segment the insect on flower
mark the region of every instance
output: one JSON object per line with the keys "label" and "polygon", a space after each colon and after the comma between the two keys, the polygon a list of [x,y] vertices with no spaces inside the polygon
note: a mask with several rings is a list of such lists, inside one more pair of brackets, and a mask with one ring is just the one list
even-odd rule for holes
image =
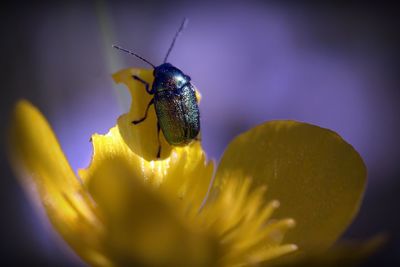
{"label": "insect on flower", "polygon": [[191,78],[173,65],[167,62],[168,57],[174,45],[177,38],[184,28],[187,22],[186,17],[182,22],[178,30],[175,35],[162,64],[157,66],[135,53],[119,46],[113,45],[114,48],[130,54],[142,60],[152,66],[154,69],[153,73],[154,81],[150,87],[149,83],[134,74],[132,78],[142,83],[145,87],[147,93],[154,96],[147,105],[144,116],[140,119],[131,122],[136,125],[144,121],[147,117],[149,109],[153,104],[157,117],[157,127],[158,145],[157,158],[160,158],[161,148],[159,133],[161,129],[166,140],[169,144],[176,146],[183,146],[188,144],[195,140],[200,131],[200,114],[194,85],[191,82]]}

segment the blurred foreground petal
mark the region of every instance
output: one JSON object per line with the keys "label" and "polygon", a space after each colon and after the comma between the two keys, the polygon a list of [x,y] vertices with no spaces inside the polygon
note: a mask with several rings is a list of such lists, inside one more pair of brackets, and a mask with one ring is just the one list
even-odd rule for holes
{"label": "blurred foreground petal", "polygon": [[275,214],[279,217],[290,217],[296,220],[297,226],[287,234],[285,241],[299,245],[300,251],[310,252],[314,249],[324,249],[330,246],[339,237],[349,224],[357,212],[364,192],[366,180],[366,168],[359,154],[337,134],[329,130],[308,124],[291,121],[272,121],[258,126],[238,136],[230,143],[223,156],[217,171],[214,187],[218,189],[224,182],[224,177],[228,177],[230,173],[243,173],[254,178],[254,186],[263,185],[268,185],[267,200],[279,199],[281,207]]}
{"label": "blurred foreground petal", "polygon": [[106,265],[107,261],[102,250],[99,245],[99,237],[103,230],[102,224],[98,219],[88,195],[83,189],[67,161],[53,132],[48,123],[41,113],[27,101],[22,100],[17,104],[13,114],[10,130],[10,154],[13,167],[18,174],[25,188],[29,191],[31,196],[39,200],[43,206],[52,224],[73,249],[85,260],[95,265],[99,264]]}
{"label": "blurred foreground petal", "polygon": [[101,165],[95,170],[89,183],[88,188],[104,217],[104,223],[107,230],[104,245],[113,262],[117,266],[196,266],[200,267],[207,266],[215,266],[217,251],[217,241],[195,224],[189,224],[182,215],[179,209],[174,206],[175,202],[165,198],[155,190],[145,185],[144,181],[131,175],[136,172],[126,157],[115,157],[103,161]]}

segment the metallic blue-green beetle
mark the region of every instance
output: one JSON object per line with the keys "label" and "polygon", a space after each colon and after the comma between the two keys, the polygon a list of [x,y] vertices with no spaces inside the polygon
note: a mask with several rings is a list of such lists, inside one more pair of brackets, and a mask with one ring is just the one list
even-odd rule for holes
{"label": "metallic blue-green beetle", "polygon": [[191,78],[180,70],[171,64],[166,62],[178,36],[183,29],[187,21],[185,18],[175,36],[168,51],[163,64],[156,66],[140,56],[130,51],[115,45],[113,47],[128,53],[137,57],[149,64],[154,68],[153,74],[154,80],[151,89],[148,83],[139,77],[134,75],[132,78],[144,84],[147,93],[154,96],[148,104],[143,118],[131,122],[134,124],[139,124],[147,118],[148,111],[151,105],[154,105],[157,116],[158,145],[157,158],[159,158],[161,153],[161,146],[159,136],[160,129],[161,129],[168,143],[175,146],[181,146],[186,145],[193,141],[198,135],[200,131],[200,116],[195,89],[191,82]]}

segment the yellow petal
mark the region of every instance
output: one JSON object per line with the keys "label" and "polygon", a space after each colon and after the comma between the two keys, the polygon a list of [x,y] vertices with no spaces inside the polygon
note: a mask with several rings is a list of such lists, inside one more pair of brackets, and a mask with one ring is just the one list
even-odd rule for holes
{"label": "yellow petal", "polygon": [[182,204],[187,205],[197,212],[207,192],[213,173],[213,162],[208,162],[200,143],[196,141],[184,147],[172,147],[167,144],[160,133],[162,140],[162,160],[156,160],[156,156],[158,147],[156,127],[157,123],[154,108],[150,108],[147,120],[137,125],[133,125],[132,121],[142,117],[148,103],[152,97],[146,92],[143,84],[133,79],[131,75],[137,75],[151,84],[153,79],[151,70],[127,69],[113,75],[116,82],[126,84],[132,96],[132,102],[130,110],[127,114],[123,114],[118,120],[117,126],[113,127],[106,135],[92,135],[93,151],[92,162],[87,170],[80,170],[79,174],[84,183],[88,183],[98,167],[102,165],[102,162],[111,158],[119,157],[128,159],[132,172],[132,177],[143,180],[179,200]]}
{"label": "yellow petal", "polygon": [[240,135],[230,143],[223,156],[217,171],[214,188],[218,188],[225,183],[224,177],[229,177],[229,173],[242,173],[242,177],[249,176],[254,179],[253,186],[264,185],[268,186],[267,200],[278,199],[282,206],[276,213],[277,217],[290,217],[296,220],[296,227],[285,236],[285,242],[297,244],[302,251],[309,251],[316,247],[320,248],[326,248],[334,242],[346,228],[352,220],[358,210],[365,187],[366,179],[366,168],[359,154],[337,134],[329,130],[308,124],[291,121],[273,121],[258,126]]}
{"label": "yellow petal", "polygon": [[52,224],[62,236],[79,255],[88,262],[96,265],[107,261],[103,256],[98,241],[102,231],[102,225],[99,221],[94,209],[88,196],[80,184],[66,159],[52,130],[41,113],[27,101],[19,101],[15,108],[10,129],[10,151],[11,161],[16,172],[26,189],[41,202]]}
{"label": "yellow petal", "polygon": [[216,258],[216,242],[196,225],[188,223],[179,210],[174,206],[175,201],[165,198],[136,177],[131,177],[136,171],[132,166],[127,158],[117,156],[103,161],[101,165],[95,170],[88,186],[90,192],[104,216],[104,221],[107,231],[104,241],[104,245],[109,253],[114,265],[120,266],[215,266]]}
{"label": "yellow petal", "polygon": [[299,267],[303,266],[308,267],[331,267],[344,266],[349,267],[354,266],[360,266],[371,256],[384,246],[388,239],[386,235],[382,234],[379,234],[368,240],[360,241],[343,241],[336,244],[328,250],[323,251],[319,250],[314,251],[306,255],[301,255],[304,256],[291,259],[287,259],[286,261],[273,262],[273,265],[269,264],[261,265],[261,267]]}
{"label": "yellow petal", "polygon": [[[153,96],[147,93],[143,84],[131,76],[135,75],[148,82],[151,90],[151,85],[153,81],[153,77],[152,70],[134,69],[125,69],[114,74],[113,77],[116,83],[124,83],[128,88],[132,97],[132,101],[129,113],[122,115],[118,120],[118,127],[121,135],[125,142],[134,153],[148,160],[155,160],[158,150],[157,127],[157,119],[154,108],[154,105],[151,106],[147,117],[144,121],[136,125],[132,124],[132,121],[143,118],[147,106]],[[172,148],[164,139],[162,132],[160,132],[161,148],[161,157],[164,158],[171,153]]]}

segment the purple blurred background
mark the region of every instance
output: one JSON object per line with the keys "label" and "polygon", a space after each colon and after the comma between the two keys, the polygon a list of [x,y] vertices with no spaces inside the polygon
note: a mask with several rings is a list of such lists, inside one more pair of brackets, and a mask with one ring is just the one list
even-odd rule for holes
{"label": "purple blurred background", "polygon": [[[184,16],[189,18],[189,23],[170,56],[169,61],[189,74],[203,96],[201,103],[203,145],[211,158],[218,159],[229,142],[235,135],[267,120],[280,119],[292,119],[316,124],[336,131],[358,150],[366,162],[369,172],[369,183],[364,202],[359,215],[343,238],[365,240],[378,233],[387,232],[391,238],[381,252],[368,260],[367,265],[400,263],[400,217],[397,206],[400,201],[400,141],[399,111],[400,89],[399,68],[400,26],[397,9],[387,5],[330,3],[315,5],[301,3],[286,5],[275,2],[258,2],[197,4],[189,2],[159,2],[151,1],[147,4],[97,1],[84,4],[68,3],[5,6],[1,11],[1,106],[2,141],[11,107],[20,98],[27,98],[40,108],[50,121],[74,169],[87,166],[91,154],[90,135],[95,132],[104,133],[115,124],[116,118],[128,107],[129,97],[124,88],[113,84],[110,74],[118,69],[134,66],[149,68],[145,63],[112,49],[111,44],[117,44],[132,49],[156,65],[162,61],[174,34]],[[37,214],[10,171],[3,148],[1,154],[0,210],[2,214],[0,224],[2,240],[0,262],[14,266],[22,262],[52,266],[83,266],[48,228],[48,223]]]}

